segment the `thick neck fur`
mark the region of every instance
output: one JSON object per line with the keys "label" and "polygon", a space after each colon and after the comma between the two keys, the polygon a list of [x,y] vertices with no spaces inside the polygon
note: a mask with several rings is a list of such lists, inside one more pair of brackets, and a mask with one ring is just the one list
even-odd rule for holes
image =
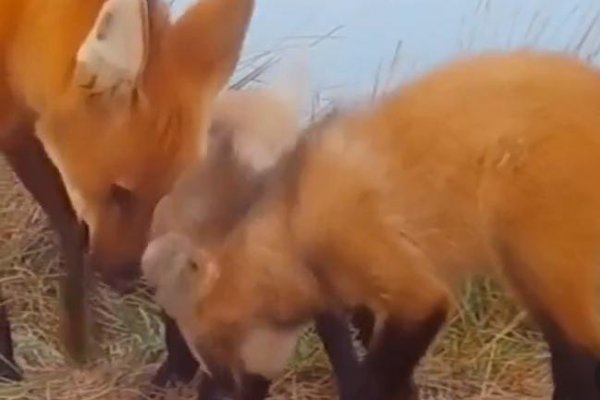
{"label": "thick neck fur", "polygon": [[199,166],[189,170],[177,183],[166,201],[171,204],[165,204],[172,214],[169,218],[158,218],[159,222],[174,224],[172,228],[185,234],[204,247],[212,247],[217,243],[221,243],[247,213],[250,205],[254,203],[262,191],[266,180],[264,174],[251,172],[237,160],[229,143],[224,143],[218,148],[212,148],[209,152],[208,158]]}
{"label": "thick neck fur", "polygon": [[[323,286],[306,260],[306,255],[296,239],[293,223],[297,211],[296,203],[307,153],[311,146],[317,146],[322,126],[328,125],[334,118],[329,117],[324,121],[317,124],[302,136],[296,147],[281,159],[279,163],[270,173],[262,195],[216,253],[217,263],[220,268],[220,276],[213,290],[200,305],[201,321],[211,321],[201,325],[232,333],[244,331],[236,324],[244,324],[289,327],[299,326],[310,320],[323,307],[322,300],[328,297],[322,290]],[[248,321],[249,314],[254,316],[252,321]]]}
{"label": "thick neck fur", "polygon": [[308,322],[319,308],[319,291],[318,284],[311,272],[304,265],[296,247],[287,222],[289,209],[282,196],[274,196],[260,202],[261,211],[249,217],[250,221],[232,233],[224,245],[216,254],[219,276],[207,296],[200,301],[197,309],[199,325],[191,330],[199,332],[200,352],[234,366],[249,333],[265,327],[268,331],[296,329]]}
{"label": "thick neck fur", "polygon": [[[256,314],[256,312],[246,313],[247,307],[260,312],[257,318],[266,323],[284,326],[300,323],[309,318],[316,305],[317,287],[311,272],[305,268],[300,251],[297,247],[289,225],[291,209],[288,204],[284,190],[277,190],[270,193],[259,202],[238,228],[230,234],[222,248],[217,250],[217,257],[220,268],[220,277],[216,286],[210,295],[215,297],[215,304],[229,306],[221,298],[230,296],[238,298],[230,304],[232,312],[242,314],[230,316],[232,322],[241,320],[243,314]],[[226,314],[214,308],[209,298],[203,302],[203,309],[225,318]],[[244,307],[233,306],[240,300]],[[288,298],[294,298],[295,302],[290,302]]]}

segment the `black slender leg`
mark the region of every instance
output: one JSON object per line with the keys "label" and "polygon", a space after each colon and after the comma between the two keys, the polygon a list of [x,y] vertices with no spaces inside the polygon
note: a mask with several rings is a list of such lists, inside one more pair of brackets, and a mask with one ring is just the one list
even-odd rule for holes
{"label": "black slender leg", "polygon": [[264,400],[267,396],[272,382],[270,380],[259,375],[252,374],[248,374],[242,378],[242,385],[241,400]]}
{"label": "black slender leg", "polygon": [[352,313],[352,325],[356,328],[358,335],[358,339],[363,346],[367,349],[369,348],[373,335],[375,326],[375,314],[365,307],[360,307]]}
{"label": "black slender leg", "polygon": [[347,319],[339,315],[331,314],[321,314],[316,317],[315,322],[316,330],[322,341],[331,363],[337,382],[339,396],[342,400],[350,398],[351,395],[357,391],[360,378],[362,372],[360,364],[352,339],[352,334]]}
{"label": "black slender leg", "polygon": [[543,318],[538,318],[541,322],[541,326],[550,349],[553,380],[555,386],[553,396],[553,400],[595,400],[600,399],[600,358],[583,349],[578,346],[571,343],[558,327],[556,324],[549,322],[549,319]]}
{"label": "black slender leg", "polygon": [[166,359],[156,372],[152,380],[153,385],[160,388],[165,388],[178,382],[187,383],[193,379],[198,369],[199,365],[191,353],[174,320],[163,314],[163,319],[165,326],[165,338],[167,355]]}
{"label": "black slender leg", "polygon": [[23,185],[38,203],[47,215],[54,230],[59,235],[66,276],[62,283],[63,289],[63,325],[64,343],[71,357],[80,363],[84,362],[87,355],[89,316],[87,305],[88,291],[87,273],[84,261],[84,255],[87,238],[73,210],[60,174],[48,157],[41,143],[34,135],[33,121],[24,120],[11,127],[12,135],[17,138],[9,147],[4,149],[4,156]]}
{"label": "black slender leg", "polygon": [[253,374],[247,374],[242,377],[239,387],[236,383],[230,371],[213,369],[213,377],[203,376],[202,382],[198,392],[198,400],[263,400],[267,397],[271,381],[259,375]]}
{"label": "black slender leg", "polygon": [[413,371],[442,326],[445,320],[446,308],[441,308],[432,313],[418,325],[408,326],[401,320],[391,320],[385,323],[381,332],[374,343],[367,357],[361,388],[353,395],[352,400],[417,400],[419,396],[413,380]]}
{"label": "black slender leg", "polygon": [[2,298],[0,296],[0,375],[0,383],[8,381],[18,381],[22,380],[22,374],[14,359],[13,342],[12,343],[10,321],[9,321],[6,307]]}

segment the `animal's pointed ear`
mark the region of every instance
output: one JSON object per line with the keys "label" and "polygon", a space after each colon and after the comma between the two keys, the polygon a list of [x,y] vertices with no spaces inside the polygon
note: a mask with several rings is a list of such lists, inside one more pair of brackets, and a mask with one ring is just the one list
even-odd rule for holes
{"label": "animal's pointed ear", "polygon": [[208,252],[196,249],[190,239],[182,234],[170,232],[150,242],[142,257],[142,272],[148,283],[156,289],[155,296],[157,302],[171,317],[176,319],[190,313],[198,302],[212,290],[219,276],[219,269],[215,259]]}
{"label": "animal's pointed ear", "polygon": [[233,72],[238,61],[254,7],[255,0],[201,0],[187,10],[171,28],[168,33],[165,44],[165,55],[174,66],[179,77],[189,81],[193,90],[200,90],[204,95],[215,96],[228,81]]}
{"label": "animal's pointed ear", "polygon": [[94,24],[78,51],[74,73],[74,84],[83,90],[84,95],[93,98],[103,98],[118,99],[128,101],[135,90],[146,63],[149,41],[148,5],[147,0],[107,0],[102,7]]}

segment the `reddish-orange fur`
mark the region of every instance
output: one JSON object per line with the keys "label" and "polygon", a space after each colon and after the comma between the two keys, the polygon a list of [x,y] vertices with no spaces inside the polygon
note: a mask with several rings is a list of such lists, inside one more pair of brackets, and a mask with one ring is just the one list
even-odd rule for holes
{"label": "reddish-orange fur", "polygon": [[[130,102],[117,101],[110,95],[91,98],[89,91],[79,86],[76,56],[106,0],[4,0],[0,14],[0,149],[24,185],[43,208],[60,238],[67,277],[63,288],[66,344],[71,355],[82,362],[85,357],[87,331],[86,302],[87,291],[83,252],[89,250],[91,264],[96,267],[108,283],[121,290],[139,271],[139,258],[146,243],[153,208],[182,170],[202,157],[206,128],[213,99],[226,83],[236,64],[254,5],[254,0],[204,0],[192,5],[182,18],[174,23],[169,22],[167,10],[162,0],[147,0],[149,17],[145,65]],[[15,374],[0,361],[0,376],[14,378]],[[2,357],[12,363],[12,351],[5,351]],[[82,227],[81,220],[89,226],[89,239]],[[10,340],[10,331],[2,339]]]}
{"label": "reddish-orange fur", "polygon": [[[180,20],[172,25],[162,4],[156,0],[149,0],[150,18],[150,38],[149,59],[140,83],[140,98],[129,106],[107,107],[88,100],[72,82],[75,54],[92,25],[104,0],[5,0],[0,17],[0,73],[0,150],[6,151],[23,141],[15,126],[36,119],[38,123],[37,133],[64,178],[78,214],[91,227],[91,251],[94,262],[108,278],[119,273],[119,268],[136,264],[144,245],[154,205],[169,188],[182,169],[200,158],[212,100],[227,81],[236,63],[254,4],[253,0],[211,0],[199,2],[188,10]],[[113,185],[119,185],[132,192],[131,201],[124,209],[111,198]]]}
{"label": "reddish-orange fur", "polygon": [[[553,352],[557,390],[554,398],[594,399],[590,366],[600,358],[600,333],[596,306],[600,241],[600,73],[578,62],[561,56],[520,52],[507,55],[489,55],[454,63],[416,81],[366,109],[333,118],[317,129],[300,145],[250,217],[222,245],[209,248],[213,259],[206,268],[218,268],[210,290],[194,307],[195,320],[185,322],[196,328],[198,348],[225,364],[239,367],[239,350],[249,329],[258,326],[276,326],[304,321],[318,311],[364,305],[386,318],[389,328],[379,342],[410,336],[412,332],[435,333],[439,318],[449,310],[451,288],[471,274],[499,272],[542,325]],[[400,359],[388,361],[409,375],[415,358],[403,365]],[[411,388],[401,387],[395,396],[409,396]],[[385,357],[385,350],[374,350],[374,357]],[[391,347],[403,355],[399,341]],[[397,385],[408,384],[403,374]],[[575,377],[564,378],[570,368]]]}

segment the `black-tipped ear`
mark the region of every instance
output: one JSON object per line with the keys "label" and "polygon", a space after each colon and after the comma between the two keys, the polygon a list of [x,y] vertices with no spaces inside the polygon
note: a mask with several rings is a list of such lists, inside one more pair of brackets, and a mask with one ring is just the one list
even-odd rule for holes
{"label": "black-tipped ear", "polygon": [[233,72],[238,60],[254,8],[254,0],[197,0],[193,6],[180,18],[170,30],[165,43],[166,55],[174,64],[180,77],[187,80],[192,85],[194,90],[208,91],[210,95],[216,95],[225,85]]}

